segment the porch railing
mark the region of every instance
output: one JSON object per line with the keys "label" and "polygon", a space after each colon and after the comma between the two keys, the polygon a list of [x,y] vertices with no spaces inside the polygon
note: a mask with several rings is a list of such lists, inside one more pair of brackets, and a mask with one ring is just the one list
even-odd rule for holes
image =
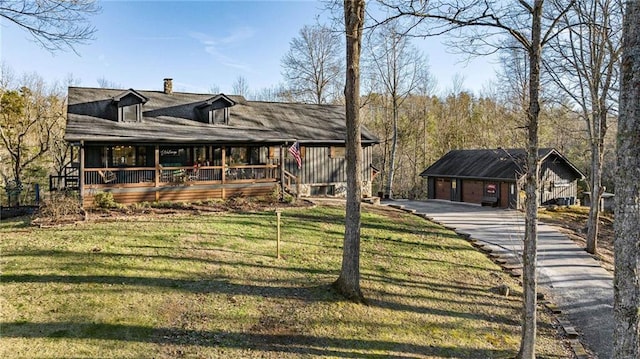
{"label": "porch railing", "polygon": [[297,177],[291,173],[285,170],[284,171],[284,177],[283,175],[284,180],[284,184],[285,190],[286,190],[290,193],[295,195],[299,198],[300,192],[299,183]]}
{"label": "porch railing", "polygon": [[151,168],[87,168],[84,175],[85,185],[117,184],[132,184],[145,183],[150,184],[155,182],[155,176],[156,170]]}
{"label": "porch railing", "polygon": [[161,185],[187,183],[193,184],[211,182],[223,183],[236,182],[265,181],[277,181],[279,177],[279,167],[275,165],[245,165],[241,166],[206,166],[198,167],[188,166],[151,168],[147,167],[107,168],[85,168],[84,179],[85,185],[97,187],[115,185],[140,186],[155,186],[156,181]]}

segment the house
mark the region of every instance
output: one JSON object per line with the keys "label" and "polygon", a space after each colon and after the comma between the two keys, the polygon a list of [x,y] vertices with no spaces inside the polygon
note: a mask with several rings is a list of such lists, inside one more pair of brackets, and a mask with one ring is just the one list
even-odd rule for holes
{"label": "house", "polygon": [[[235,195],[258,196],[272,193],[276,185],[301,197],[319,194],[343,195],[346,187],[345,154],[345,114],[343,106],[248,101],[240,96],[173,92],[172,79],[164,79],[164,91],[148,91],[75,87],[69,87],[67,124],[64,138],[76,147],[78,162],[73,166],[77,174],[75,181],[71,175],[67,180],[79,189],[84,206],[92,207],[94,194],[108,190],[120,204],[147,201],[185,201],[224,198]],[[379,142],[376,137],[362,128],[362,153],[363,195],[371,196],[371,146]],[[299,149],[300,167],[289,148],[295,143]]]}
{"label": "house", "polygon": [[[524,206],[524,178],[527,155],[525,149],[497,149],[451,150],[426,169],[419,175],[427,178],[427,186],[428,198],[495,206],[505,208],[520,208]],[[577,195],[577,180],[585,177],[571,162],[554,148],[539,149],[539,157],[541,161],[539,195],[539,205],[560,204],[573,204]]]}

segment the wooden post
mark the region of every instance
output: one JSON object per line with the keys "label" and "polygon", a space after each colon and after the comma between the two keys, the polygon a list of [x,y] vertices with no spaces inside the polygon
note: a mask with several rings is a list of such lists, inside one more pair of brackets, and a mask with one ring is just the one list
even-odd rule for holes
{"label": "wooden post", "polygon": [[162,170],[160,168],[160,158],[159,145],[155,145],[154,156],[154,165],[156,170],[155,173],[155,200],[159,202],[159,195],[160,195],[159,191],[160,179],[162,174]]}
{"label": "wooden post", "polygon": [[80,141],[79,158],[79,193],[80,197],[81,207],[84,208],[85,190],[85,160],[84,141]]}
{"label": "wooden post", "polygon": [[221,195],[222,199],[226,198],[225,184],[226,178],[226,146],[222,146],[221,151],[221,169],[222,167],[221,180],[222,184]]}
{"label": "wooden post", "polygon": [[285,189],[285,173],[284,175],[285,167],[285,155],[284,153],[287,145],[285,142],[285,146],[281,146],[280,149],[280,154],[279,158],[280,162],[280,175],[281,195],[281,200],[284,199]]}
{"label": "wooden post", "polygon": [[280,209],[276,209],[277,225],[277,259],[280,259],[280,247],[281,229],[280,231],[281,225],[281,211]]}

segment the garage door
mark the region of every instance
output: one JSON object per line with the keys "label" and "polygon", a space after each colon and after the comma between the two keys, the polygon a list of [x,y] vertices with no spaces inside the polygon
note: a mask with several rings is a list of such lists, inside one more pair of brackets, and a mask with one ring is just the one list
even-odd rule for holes
{"label": "garage door", "polygon": [[450,179],[437,178],[435,182],[436,182],[436,194],[435,198],[438,199],[450,200],[451,183]]}
{"label": "garage door", "polygon": [[462,201],[464,202],[480,204],[482,200],[483,192],[483,182],[481,181],[467,180],[463,180],[462,185]]}

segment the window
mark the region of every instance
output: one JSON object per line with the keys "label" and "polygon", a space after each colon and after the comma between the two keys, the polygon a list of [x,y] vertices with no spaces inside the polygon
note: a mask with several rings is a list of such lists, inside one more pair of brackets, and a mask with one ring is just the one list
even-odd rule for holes
{"label": "window", "polygon": [[132,105],[120,107],[119,116],[120,114],[120,122],[139,122],[139,105],[135,104],[137,105]]}
{"label": "window", "polygon": [[252,147],[231,147],[227,148],[227,156],[226,163],[229,165],[247,165],[262,164],[266,163],[266,158],[269,150],[265,147],[250,146]]}
{"label": "window", "polygon": [[227,154],[226,152],[227,157],[226,162],[230,165],[244,165],[250,163],[247,154],[247,147],[231,147],[227,149]]}
{"label": "window", "polygon": [[136,148],[136,166],[141,166],[139,167],[147,166],[147,148],[141,146]]}
{"label": "window", "polygon": [[213,162],[210,155],[209,147],[207,146],[196,146],[198,147],[194,147],[194,154],[193,156],[194,160],[194,164],[209,166]]}
{"label": "window", "polygon": [[135,157],[136,159],[135,152],[135,147],[131,146],[114,146],[112,150],[113,155],[112,156],[112,160],[111,164],[115,167],[122,166],[135,166],[136,164]]}
{"label": "window", "polygon": [[330,146],[330,158],[344,158],[345,156],[345,147],[332,146],[331,148]]}
{"label": "window", "polygon": [[117,122],[137,122],[141,121],[142,115],[142,104],[146,103],[149,100],[131,88],[114,97],[113,98],[113,104],[116,108],[117,112]]}
{"label": "window", "polygon": [[212,109],[211,112],[211,118],[210,123],[217,124],[227,124],[228,122],[228,108],[220,108],[218,109]]}
{"label": "window", "polygon": [[212,154],[213,156],[211,165],[217,166],[221,166],[222,164],[222,148],[218,147],[213,147],[212,150]]}

